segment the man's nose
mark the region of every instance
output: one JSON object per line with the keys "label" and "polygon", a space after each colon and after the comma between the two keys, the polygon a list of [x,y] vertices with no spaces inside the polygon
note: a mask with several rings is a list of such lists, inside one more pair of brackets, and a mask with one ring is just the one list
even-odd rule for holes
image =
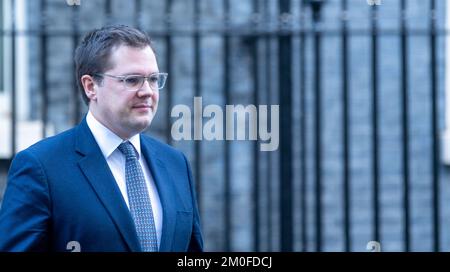
{"label": "man's nose", "polygon": [[144,84],[142,86],[138,91],[138,96],[152,96],[154,93],[156,91],[151,88],[149,83],[148,80],[145,80]]}

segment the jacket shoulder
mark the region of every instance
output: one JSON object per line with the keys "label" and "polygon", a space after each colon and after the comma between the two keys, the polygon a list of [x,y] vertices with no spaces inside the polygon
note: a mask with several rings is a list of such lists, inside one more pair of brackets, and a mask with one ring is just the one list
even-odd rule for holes
{"label": "jacket shoulder", "polygon": [[25,149],[19,152],[16,156],[22,153],[30,153],[37,157],[41,158],[46,157],[53,157],[57,153],[66,152],[72,148],[73,149],[75,137],[75,131],[77,127],[75,127],[70,129],[53,136],[48,137],[39,141]]}
{"label": "jacket shoulder", "polygon": [[151,136],[143,134],[141,134],[141,139],[145,145],[149,145],[153,148],[165,150],[168,152],[171,152],[180,153],[180,151],[173,147]]}
{"label": "jacket shoulder", "polygon": [[147,135],[141,134],[141,144],[143,144],[147,147],[151,149],[156,155],[157,153],[159,157],[164,158],[177,159],[181,159],[185,160],[185,155],[179,150],[153,137]]}

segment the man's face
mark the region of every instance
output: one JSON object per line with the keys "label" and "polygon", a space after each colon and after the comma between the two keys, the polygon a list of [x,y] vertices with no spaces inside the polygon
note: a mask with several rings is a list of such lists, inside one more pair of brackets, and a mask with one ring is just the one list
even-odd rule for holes
{"label": "man's face", "polygon": [[[95,82],[95,99],[91,99],[89,107],[93,114],[101,123],[123,139],[127,139],[145,130],[150,124],[157,110],[159,95],[159,90],[150,88],[149,84],[146,80],[142,87],[138,90],[131,91],[124,86],[123,82],[116,78],[104,76],[100,85]],[[153,73],[159,72],[156,58],[152,49],[148,46],[144,48],[135,48],[122,45],[113,49],[110,59],[114,68],[103,72],[106,74],[116,76],[137,75],[148,76]]]}

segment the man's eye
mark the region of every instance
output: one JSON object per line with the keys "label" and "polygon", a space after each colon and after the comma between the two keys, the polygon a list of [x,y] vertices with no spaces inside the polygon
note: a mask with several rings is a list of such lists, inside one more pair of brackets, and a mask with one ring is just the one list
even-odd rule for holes
{"label": "man's eye", "polygon": [[142,77],[128,77],[125,79],[125,83],[129,86],[133,86],[140,85],[138,84],[142,81]]}
{"label": "man's eye", "polygon": [[150,78],[150,82],[153,83],[157,83],[159,79],[159,77],[155,75],[156,76],[151,76]]}

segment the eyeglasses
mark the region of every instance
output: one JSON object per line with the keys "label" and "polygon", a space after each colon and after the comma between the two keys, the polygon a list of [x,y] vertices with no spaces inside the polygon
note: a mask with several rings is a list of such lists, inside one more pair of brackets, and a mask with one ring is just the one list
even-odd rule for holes
{"label": "eyeglasses", "polygon": [[118,79],[120,81],[124,84],[125,89],[129,91],[136,91],[142,88],[145,81],[148,81],[150,87],[154,90],[161,89],[164,87],[168,74],[169,73],[154,73],[148,76],[136,75],[117,76],[113,75],[98,73],[94,75],[101,76],[106,76]]}

